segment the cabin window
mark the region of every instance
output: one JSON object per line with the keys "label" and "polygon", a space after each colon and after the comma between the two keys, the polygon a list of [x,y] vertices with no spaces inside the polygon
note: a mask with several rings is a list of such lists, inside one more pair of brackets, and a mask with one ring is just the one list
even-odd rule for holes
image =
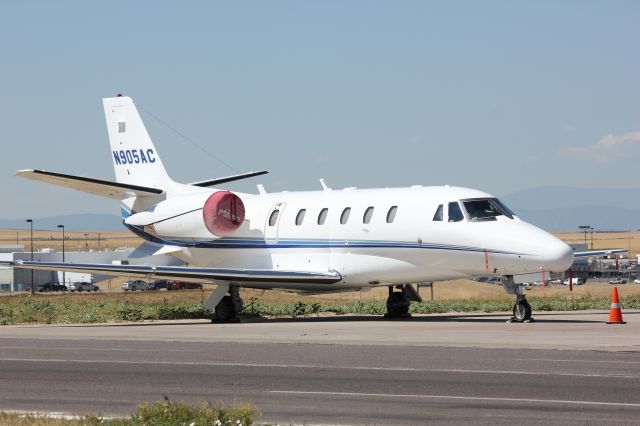
{"label": "cabin window", "polygon": [[458,203],[456,202],[450,202],[448,206],[448,221],[451,222],[458,222],[463,220],[464,218],[463,214]]}
{"label": "cabin window", "polygon": [[394,220],[397,212],[397,206],[392,206],[389,210],[387,214],[386,221],[388,223],[393,223]]}
{"label": "cabin window", "polygon": [[343,211],[340,218],[340,223],[342,224],[346,224],[348,220],[350,213],[351,209],[352,208],[348,207],[343,210]]}
{"label": "cabin window", "polygon": [[437,209],[434,215],[433,220],[434,221],[443,221],[443,206],[444,205],[440,204]]}
{"label": "cabin window", "polygon": [[318,225],[322,225],[325,223],[328,212],[328,208],[323,208],[320,212],[318,216]]}
{"label": "cabin window", "polygon": [[374,212],[374,208],[375,207],[371,206],[367,208],[363,216],[363,223],[365,224],[369,224],[372,218],[373,212]]}
{"label": "cabin window", "polygon": [[300,226],[303,222],[306,213],[306,209],[301,209],[298,213],[295,220],[295,224],[298,226]]}
{"label": "cabin window", "polygon": [[269,226],[275,226],[277,222],[279,214],[279,210],[277,209],[271,213],[271,214],[269,218]]}

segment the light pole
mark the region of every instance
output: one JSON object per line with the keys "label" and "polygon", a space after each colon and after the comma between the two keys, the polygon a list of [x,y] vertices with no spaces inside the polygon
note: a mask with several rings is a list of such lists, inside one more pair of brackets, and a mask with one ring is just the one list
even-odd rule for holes
{"label": "light pole", "polygon": [[[31,262],[35,261],[34,260],[34,256],[33,235],[33,220],[31,219],[27,219],[26,222],[30,224],[30,240],[31,248],[30,246],[31,256]],[[33,295],[34,291],[34,272],[32,268],[31,270],[31,279],[30,290],[30,294]]]}
{"label": "light pole", "polygon": [[98,247],[98,252],[100,249],[100,239],[101,235],[102,234],[98,233],[98,243],[97,241]]}
{"label": "light pole", "polygon": [[591,229],[591,226],[589,225],[582,225],[577,227],[579,228],[577,229],[584,230],[584,240],[585,248],[587,245],[587,231]]}
{"label": "light pole", "polygon": [[88,251],[88,233],[84,233],[85,239],[85,251]]}
{"label": "light pole", "polygon": [[[65,229],[64,225],[57,225],[57,227],[62,229],[62,262],[65,263]],[[63,285],[66,286],[66,273],[63,269]]]}

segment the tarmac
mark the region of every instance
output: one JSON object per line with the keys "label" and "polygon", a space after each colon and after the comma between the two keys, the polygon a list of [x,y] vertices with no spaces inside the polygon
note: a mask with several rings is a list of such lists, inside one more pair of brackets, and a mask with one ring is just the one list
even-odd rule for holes
{"label": "tarmac", "polygon": [[607,325],[608,312],[603,311],[537,312],[533,323],[508,323],[505,313],[414,316],[411,320],[388,320],[371,316],[269,319],[227,324],[212,324],[207,321],[177,321],[144,323],[59,326],[33,325],[0,327],[0,409],[49,413],[125,415],[132,413],[138,403],[156,401],[166,394],[172,399],[218,402],[252,401],[263,411],[260,421],[284,424],[535,424],[636,423],[640,416],[640,311],[624,311],[625,325]]}

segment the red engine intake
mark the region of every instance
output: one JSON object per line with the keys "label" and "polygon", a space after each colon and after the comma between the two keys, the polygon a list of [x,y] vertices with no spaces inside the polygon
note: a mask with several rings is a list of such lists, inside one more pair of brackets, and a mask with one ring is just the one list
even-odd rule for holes
{"label": "red engine intake", "polygon": [[237,230],[243,223],[245,216],[245,208],[241,199],[236,195],[227,191],[220,191],[211,195],[204,204],[203,211],[203,218],[207,229],[213,234],[219,236],[225,236]]}

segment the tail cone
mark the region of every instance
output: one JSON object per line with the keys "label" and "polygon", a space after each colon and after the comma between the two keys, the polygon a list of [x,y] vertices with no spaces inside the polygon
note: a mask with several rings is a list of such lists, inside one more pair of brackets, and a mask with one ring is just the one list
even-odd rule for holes
{"label": "tail cone", "polygon": [[610,311],[609,319],[607,324],[627,324],[623,320],[622,315],[619,298],[618,294],[617,287],[613,287],[612,300]]}

